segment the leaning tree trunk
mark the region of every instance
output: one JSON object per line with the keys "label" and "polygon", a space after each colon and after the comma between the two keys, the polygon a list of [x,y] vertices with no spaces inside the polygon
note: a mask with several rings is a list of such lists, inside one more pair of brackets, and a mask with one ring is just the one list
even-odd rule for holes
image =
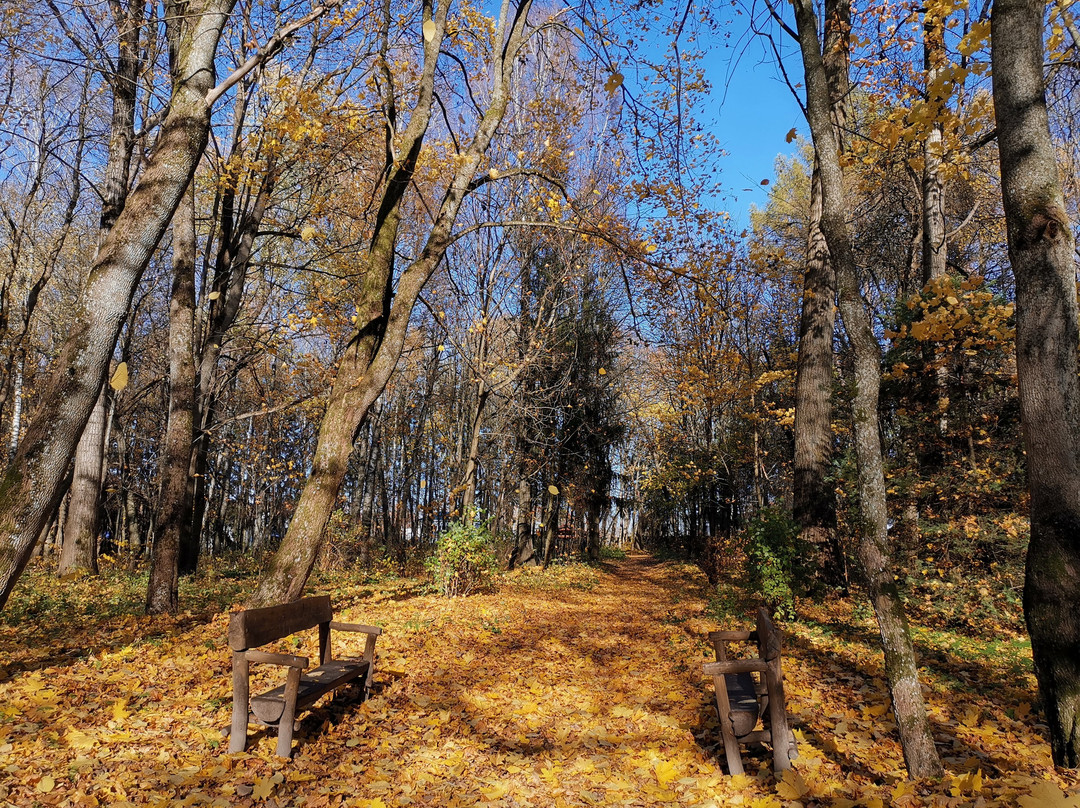
{"label": "leaning tree trunk", "polygon": [[100,394],[81,436],[76,453],[73,478],[70,488],[70,499],[63,533],[64,537],[58,569],[58,575],[65,575],[80,571],[97,574],[97,539],[100,520],[101,471],[104,452],[106,410],[104,388]]}
{"label": "leaning tree trunk", "polygon": [[194,358],[195,269],[196,249],[194,182],[176,211],[173,222],[173,276],[169,312],[169,412],[160,466],[162,470],[155,528],[156,541],[152,549],[152,562],[147,592],[146,609],[151,614],[176,612],[179,608],[178,581],[180,548],[188,542],[193,529],[192,518],[193,482],[189,474],[193,448],[195,387],[196,376]]}
{"label": "leaning tree trunk", "polygon": [[1031,641],[1034,666],[1048,725],[1054,764],[1072,769],[1080,766],[1080,560],[1080,391],[1078,387],[1078,319],[1073,231],[1065,207],[1045,103],[1043,67],[1043,0],[995,0],[991,17],[993,88],[1009,251],[1016,282],[1016,346],[1020,401],[1030,495],[1031,529],[1024,594],[1024,610]]}
{"label": "leaning tree trunk", "polygon": [[[371,244],[364,260],[363,280],[357,296],[357,330],[344,353],[327,403],[310,472],[285,537],[247,605],[259,606],[299,599],[321,548],[324,531],[343,482],[355,438],[365,417],[389,380],[403,348],[414,304],[451,243],[454,225],[464,197],[478,184],[474,181],[488,147],[505,114],[509,102],[514,65],[524,41],[531,0],[523,0],[514,7],[504,3],[498,30],[490,99],[471,142],[463,148],[419,257],[403,271],[395,286],[394,262],[403,197],[410,188],[433,109],[435,72],[447,22],[448,4],[424,5],[424,59],[411,117],[400,136],[388,127],[387,154],[390,160]],[[390,74],[388,36],[392,11],[387,1],[382,10],[382,66],[385,92],[392,93],[395,84]],[[396,116],[396,98],[384,98],[388,122]]]}
{"label": "leaning tree trunk", "polygon": [[[794,0],[795,15],[806,78],[807,116],[820,167],[822,190],[821,228],[836,270],[841,317],[854,354],[854,393],[852,407],[861,517],[858,554],[879,626],[885,659],[885,667],[905,760],[910,775],[915,778],[941,776],[942,767],[935,748],[917,674],[917,665],[902,602],[892,573],[887,534],[886,500],[878,414],[880,383],[880,349],[858,283],[851,230],[847,220],[841,150],[834,115],[848,87],[847,60],[826,66],[817,32],[817,19],[811,0]],[[827,23],[847,31],[850,14],[849,0],[827,0],[825,10]],[[836,51],[827,49],[827,56],[834,59]],[[847,37],[842,38],[845,55]]]}
{"label": "leaning tree trunk", "polygon": [[[135,134],[135,110],[141,61],[139,43],[145,3],[135,1],[124,11],[118,4],[113,8],[118,35],[118,54],[115,72],[105,74],[112,93],[112,108],[109,143],[104,177],[98,237],[99,243],[107,237],[127,200],[131,171],[131,160]],[[104,474],[105,393],[103,384],[95,407],[76,448],[74,477],[70,492],[70,504],[64,533],[69,539],[62,548],[59,571],[63,575],[77,568],[97,573],[96,539],[100,521],[100,508]]]}
{"label": "leaning tree trunk", "polygon": [[214,58],[221,31],[235,0],[194,0],[186,4],[183,14],[169,3],[172,14],[187,21],[170,102],[154,148],[141,177],[95,257],[74,312],[73,325],[26,434],[15,457],[0,481],[0,608],[4,605],[32,550],[33,543],[60,502],[64,474],[107,374],[109,359],[129,309],[134,291],[160,240],[203,152],[209,132],[210,108],[206,100],[214,81]]}

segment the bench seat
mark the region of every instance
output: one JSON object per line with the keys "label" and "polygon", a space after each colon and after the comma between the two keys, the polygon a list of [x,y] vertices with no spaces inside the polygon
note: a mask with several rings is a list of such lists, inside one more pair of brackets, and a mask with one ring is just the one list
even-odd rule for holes
{"label": "bench seat", "polygon": [[734,734],[738,738],[748,735],[754,728],[758,721],[760,704],[754,680],[750,673],[740,673],[736,674],[725,674],[726,686],[731,713]]}
{"label": "bench seat", "polygon": [[[296,699],[296,710],[303,710],[315,703],[320,697],[366,675],[369,665],[365,660],[332,660],[301,674]],[[258,720],[267,725],[274,726],[279,722],[284,711],[286,702],[285,695],[287,685],[283,684],[250,699],[250,711]]]}

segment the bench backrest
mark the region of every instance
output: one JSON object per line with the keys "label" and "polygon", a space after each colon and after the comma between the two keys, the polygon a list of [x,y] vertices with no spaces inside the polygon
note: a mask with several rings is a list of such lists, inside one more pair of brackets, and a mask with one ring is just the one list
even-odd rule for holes
{"label": "bench backrest", "polygon": [[757,614],[757,638],[761,657],[767,661],[771,661],[780,657],[782,652],[782,642],[780,632],[770,618],[767,610],[763,607],[759,607]]}
{"label": "bench backrest", "polygon": [[296,632],[308,629],[333,619],[330,597],[326,595],[307,598],[290,603],[242,611],[232,614],[229,629],[229,645],[232,650],[239,651],[257,647],[285,637]]}

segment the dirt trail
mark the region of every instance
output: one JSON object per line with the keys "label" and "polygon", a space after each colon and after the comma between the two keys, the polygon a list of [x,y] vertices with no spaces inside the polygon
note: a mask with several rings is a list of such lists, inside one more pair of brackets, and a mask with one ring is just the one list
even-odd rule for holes
{"label": "dirt trail", "polygon": [[613,563],[564,589],[534,589],[512,582],[499,595],[429,603],[410,619],[432,622],[404,642],[394,642],[387,664],[393,682],[364,708],[372,714],[370,737],[359,737],[356,749],[375,769],[360,792],[392,804],[403,796],[419,804],[466,805],[487,802],[507,805],[660,804],[705,802],[719,784],[720,771],[710,751],[702,749],[694,735],[705,732],[707,704],[700,664],[704,657],[700,619],[705,606],[700,575],[689,567],[664,565],[644,557]]}

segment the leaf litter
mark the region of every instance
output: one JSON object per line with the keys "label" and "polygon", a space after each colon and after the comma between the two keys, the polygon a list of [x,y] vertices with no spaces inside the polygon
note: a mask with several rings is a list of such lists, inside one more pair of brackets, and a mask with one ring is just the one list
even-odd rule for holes
{"label": "leaf litter", "polygon": [[[507,575],[497,593],[448,600],[397,585],[333,591],[343,620],[382,625],[374,692],[362,705],[339,698],[321,704],[303,717],[292,762],[275,757],[273,732],[251,732],[247,753],[227,754],[221,731],[230,721],[231,662],[226,640],[228,610],[177,618],[111,617],[45,632],[29,620],[0,630],[0,650],[6,669],[0,681],[0,803],[17,806],[231,805],[384,808],[395,806],[746,806],[753,808],[920,806],[1003,806],[1080,808],[1076,774],[1052,771],[1048,746],[1035,725],[1033,676],[1016,677],[991,656],[972,664],[933,644],[937,634],[917,631],[932,723],[949,775],[941,782],[906,781],[872,627],[841,601],[813,607],[785,627],[785,683],[801,752],[793,770],[776,779],[766,750],[744,750],[748,775],[726,776],[711,689],[701,671],[708,631],[718,627],[704,577],[691,566],[634,556],[599,568],[573,565]],[[316,656],[314,631],[299,644],[285,642],[280,650]],[[359,654],[363,649],[340,634],[335,651]],[[723,628],[750,627],[750,618],[724,621]],[[266,684],[281,672],[255,665]]]}

